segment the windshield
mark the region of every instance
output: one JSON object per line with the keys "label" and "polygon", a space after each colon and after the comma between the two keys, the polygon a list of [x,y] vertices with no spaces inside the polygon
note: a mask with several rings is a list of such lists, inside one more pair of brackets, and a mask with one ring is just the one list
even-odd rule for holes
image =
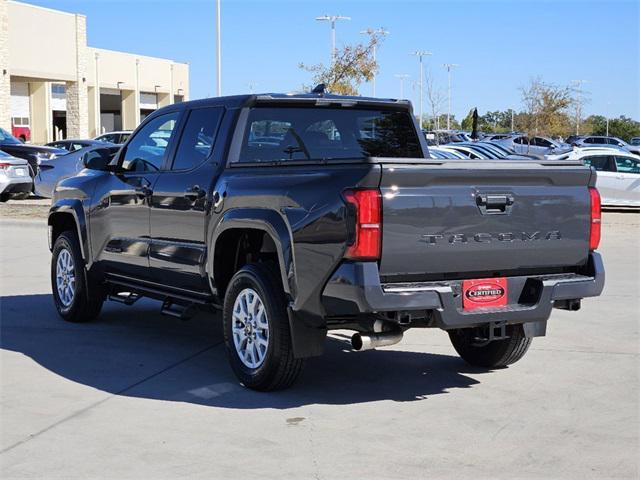
{"label": "windshield", "polygon": [[20,144],[23,143],[5,130],[0,128],[0,142],[4,143],[5,144]]}
{"label": "windshield", "polygon": [[413,121],[409,112],[402,110],[291,107],[283,108],[257,107],[249,112],[248,127],[244,137],[239,162],[253,162],[358,159],[369,157],[420,158],[424,157]]}

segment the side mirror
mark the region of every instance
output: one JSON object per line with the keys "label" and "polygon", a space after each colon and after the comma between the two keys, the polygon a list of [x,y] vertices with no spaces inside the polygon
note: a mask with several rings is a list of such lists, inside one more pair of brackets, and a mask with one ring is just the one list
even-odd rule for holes
{"label": "side mirror", "polygon": [[113,159],[115,154],[118,151],[111,148],[97,148],[85,153],[82,157],[82,162],[85,168],[93,170],[104,171],[110,170],[110,164]]}

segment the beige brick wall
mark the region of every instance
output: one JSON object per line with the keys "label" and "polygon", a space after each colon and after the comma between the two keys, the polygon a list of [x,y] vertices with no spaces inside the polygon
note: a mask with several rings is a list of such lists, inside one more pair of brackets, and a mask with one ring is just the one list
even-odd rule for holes
{"label": "beige brick wall", "polygon": [[76,56],[76,80],[72,82],[67,82],[66,86],[67,96],[67,110],[66,114],[67,128],[67,138],[87,138],[89,135],[89,106],[87,76],[87,60],[86,17],[82,15],[75,15],[75,20],[76,36],[75,40]]}
{"label": "beige brick wall", "polygon": [[9,53],[9,25],[7,0],[0,0],[0,127],[10,132],[11,130],[10,91]]}

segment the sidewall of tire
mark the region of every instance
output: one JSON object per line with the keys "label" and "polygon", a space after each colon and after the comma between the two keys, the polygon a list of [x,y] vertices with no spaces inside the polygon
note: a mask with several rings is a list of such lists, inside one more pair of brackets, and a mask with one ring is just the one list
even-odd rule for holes
{"label": "sidewall of tire", "polygon": [[[100,292],[95,292],[87,291],[88,287],[85,267],[76,236],[70,232],[63,232],[56,240],[53,249],[51,267],[51,278],[52,292],[54,303],[59,314],[63,319],[73,322],[84,322],[90,320],[99,314],[103,302],[103,298]],[[75,288],[74,298],[71,304],[66,308],[59,299],[56,282],[56,265],[59,253],[63,248],[71,253],[74,264]],[[96,297],[88,300],[90,295],[94,295]]]}
{"label": "sidewall of tire", "polygon": [[[279,370],[292,361],[292,350],[286,308],[282,288],[273,275],[268,266],[261,264],[251,264],[244,267],[234,275],[227,289],[223,309],[223,323],[225,343],[230,363],[232,368],[242,384],[249,388],[260,390],[267,390],[286,387],[290,382],[278,386],[280,374]],[[254,369],[247,367],[241,360],[234,344],[232,331],[233,321],[233,309],[235,301],[240,292],[246,288],[252,288],[258,293],[266,310],[269,327],[269,339],[266,356],[262,364]]]}
{"label": "sidewall of tire", "polygon": [[522,326],[515,325],[510,328],[510,335],[507,339],[493,341],[483,346],[474,346],[472,343],[472,333],[471,329],[464,329],[460,331],[450,331],[449,334],[452,344],[461,358],[471,365],[486,368],[503,368],[520,360],[526,353],[531,343],[532,339],[525,336]]}

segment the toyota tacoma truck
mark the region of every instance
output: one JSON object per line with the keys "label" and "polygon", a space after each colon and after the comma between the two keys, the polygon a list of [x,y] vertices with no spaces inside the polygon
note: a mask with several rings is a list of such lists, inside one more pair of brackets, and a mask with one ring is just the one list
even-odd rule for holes
{"label": "toyota tacoma truck", "polygon": [[534,336],[544,336],[552,309],[579,310],[582,298],[600,295],[605,275],[598,249],[601,219],[595,172],[577,161],[513,160],[484,161],[432,159],[408,101],[327,95],[321,90],[305,94],[270,94],[229,96],[170,105],[149,115],[121,148],[108,147],[86,153],[82,172],[57,184],[48,218],[53,299],[62,319],[82,323],[98,316],[105,299],[131,305],[143,297],[159,300],[162,313],[186,319],[199,310],[220,310],[230,366],[244,386],[261,391],[285,388],[295,382],[307,357],[321,355],[328,331],[339,329],[353,330],[352,345],[356,351],[396,344],[408,328],[438,328],[446,330],[456,351],[467,363],[489,369],[504,367],[523,358]]}

